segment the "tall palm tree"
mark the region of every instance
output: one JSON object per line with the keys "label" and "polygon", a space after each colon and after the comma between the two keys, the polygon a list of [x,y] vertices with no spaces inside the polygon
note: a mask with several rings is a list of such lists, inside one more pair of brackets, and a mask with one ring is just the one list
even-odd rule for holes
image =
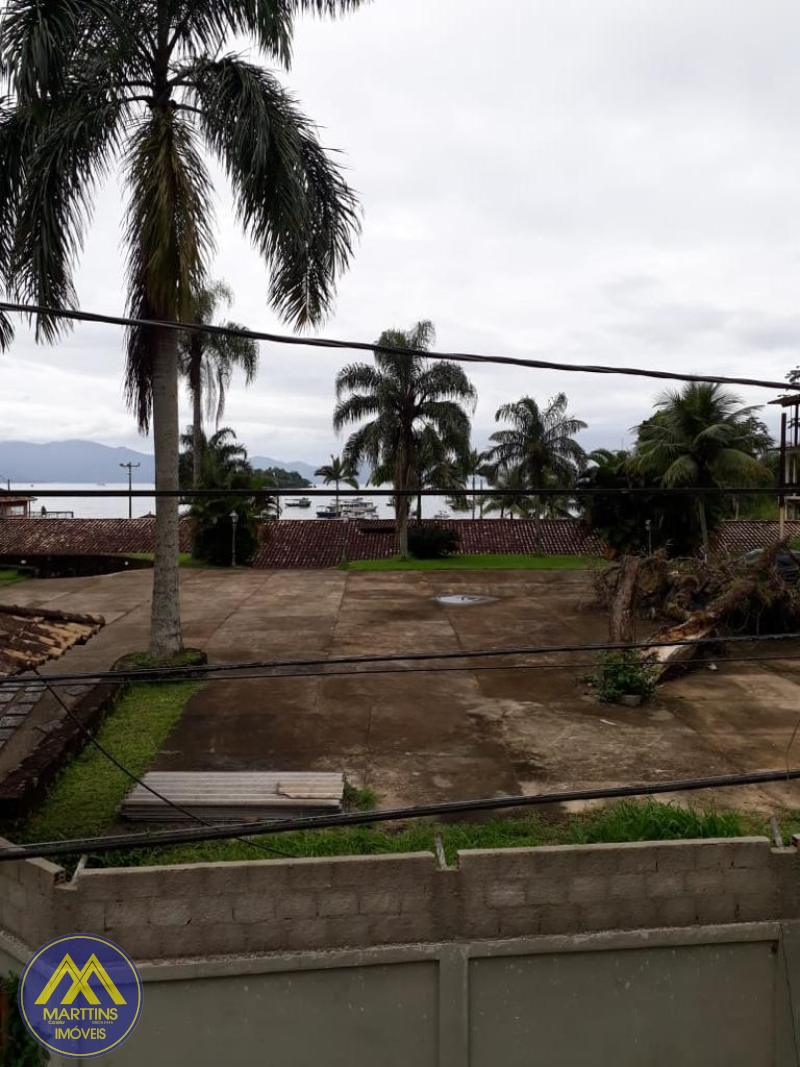
{"label": "tall palm tree", "polygon": [[[227,392],[231,382],[234,369],[238,367],[244,371],[246,384],[250,384],[254,379],[258,363],[258,344],[249,337],[211,333],[193,332],[179,335],[179,369],[188,384],[192,401],[193,417],[193,487],[198,487],[201,478],[203,419],[204,403],[208,418],[214,418],[217,429],[224,412]],[[193,322],[211,325],[220,304],[231,305],[234,294],[224,282],[215,280],[192,295]],[[229,329],[244,329],[238,323],[227,322],[221,325]]]}
{"label": "tall palm tree", "polygon": [[331,462],[318,468],[315,472],[315,476],[322,478],[326,485],[335,483],[335,498],[337,510],[339,503],[339,487],[341,482],[355,489],[360,488],[354,467],[339,456],[331,455]]}
{"label": "tall palm tree", "polygon": [[573,437],[588,425],[581,420],[567,415],[568,399],[562,391],[542,409],[532,397],[526,396],[515,402],[502,405],[496,412],[496,421],[510,422],[510,427],[496,431],[489,439],[492,443],[491,460],[498,474],[504,474],[515,468],[519,468],[522,488],[530,489],[534,517],[537,521],[536,538],[539,550],[542,544],[541,517],[546,508],[537,492],[558,485],[568,487],[573,485],[583,465],[585,452]]}
{"label": "tall palm tree", "polygon": [[765,428],[755,414],[757,407],[742,407],[740,398],[717,383],[689,383],[681,390],[663,392],[656,400],[656,413],[638,427],[639,434],[635,464],[644,473],[658,475],[666,487],[688,486],[700,490],[695,498],[703,548],[708,551],[709,537],[706,493],[702,490],[767,483],[772,479],[771,471],[755,456],[762,447]]}
{"label": "tall palm tree", "polygon": [[[331,306],[337,274],[347,265],[358,228],[357,200],[318,141],[315,129],[273,73],[257,62],[259,52],[272,65],[289,66],[294,18],[304,12],[335,15],[358,7],[361,0],[7,0],[0,32],[0,60],[12,94],[0,108],[0,279],[13,298],[45,307],[68,308],[76,305],[73,271],[99,181],[121,166],[128,194],[125,236],[128,271],[128,312],[136,319],[192,321],[194,295],[205,285],[213,243],[212,189],[204,149],[218,159],[230,182],[239,220],[270,268],[269,301],[282,318],[298,328],[319,323]],[[165,327],[132,327],[127,334],[126,392],[143,431],[153,423],[157,491],[174,491],[178,484],[178,333]],[[178,498],[157,498],[156,535],[150,649],[159,656],[182,648],[178,590]],[[224,51],[227,39],[245,35],[255,47],[256,61]],[[38,316],[37,336],[55,340],[62,320],[43,312]],[[0,323],[0,344],[9,342],[8,322]]]}
{"label": "tall palm tree", "polygon": [[374,365],[358,363],[345,366],[336,377],[336,404],[333,420],[336,431],[369,419],[348,438],[344,452],[345,459],[357,468],[363,459],[370,463],[372,484],[393,481],[400,556],[407,557],[409,504],[408,490],[420,489],[424,456],[421,444],[434,434],[438,440],[439,457],[461,455],[468,449],[470,422],[465,406],[474,410],[476,391],[461,367],[454,362],[429,360],[424,354],[434,341],[435,331],[432,322],[420,321],[409,331],[389,330],[381,334],[377,345],[403,350],[399,352],[374,351]]}

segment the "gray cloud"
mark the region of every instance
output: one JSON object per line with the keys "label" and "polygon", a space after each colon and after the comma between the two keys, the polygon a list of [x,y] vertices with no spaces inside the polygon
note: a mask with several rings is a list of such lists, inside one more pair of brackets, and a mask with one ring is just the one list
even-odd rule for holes
{"label": "gray cloud", "polygon": [[[654,0],[551,0],[534,6],[514,0],[376,0],[368,9],[336,23],[302,22],[297,37],[294,69],[284,77],[322,129],[323,141],[340,149],[364,204],[364,234],[353,268],[341,282],[337,311],[323,332],[370,341],[384,328],[430,317],[438,324],[439,346],[559,359],[781,378],[795,362],[800,264],[795,220],[800,218],[800,146],[795,133],[800,70],[795,57],[800,11],[785,0]],[[12,354],[0,357],[0,436],[41,439],[77,435],[141,446],[121,398],[122,338],[115,329],[85,325],[55,349],[36,348],[23,330]],[[225,418],[254,451],[317,460],[338,445],[330,428],[334,375],[343,355],[262,347],[262,372],[253,389],[234,386]],[[479,445],[491,433],[496,406],[526,392],[544,400],[564,388],[576,413],[590,423],[586,444],[617,444],[648,411],[661,383],[484,367],[473,376],[482,394],[474,423]],[[118,312],[124,307],[124,265],[120,249],[121,195],[114,182],[100,194],[78,281],[83,307]],[[220,179],[217,198],[218,250],[214,271],[236,290],[235,317],[255,327],[281,329],[265,301],[267,273],[236,227],[228,192]],[[747,402],[771,399],[755,390],[743,390]]]}

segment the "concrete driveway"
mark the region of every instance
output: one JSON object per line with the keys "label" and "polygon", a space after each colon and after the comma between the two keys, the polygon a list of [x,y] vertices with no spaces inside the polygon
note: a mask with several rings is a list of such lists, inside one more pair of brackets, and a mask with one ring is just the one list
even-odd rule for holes
{"label": "concrete driveway", "polygon": [[[405,664],[400,672],[333,676],[334,666],[317,671],[313,677],[230,679],[211,681],[192,699],[157,760],[158,769],[344,770],[354,783],[372,787],[386,805],[780,767],[800,711],[800,667],[794,662],[720,664],[718,672],[702,670],[664,686],[657,701],[640,710],[597,705],[582,680],[591,668],[591,656],[578,654],[530,658],[525,669],[509,669],[508,660],[455,660],[440,664]],[[339,571],[282,572],[186,570],[180,579],[185,642],[204,647],[212,661],[233,662],[248,660],[443,651],[596,642],[606,638],[606,618],[591,606],[590,581],[584,572],[483,572],[347,573]],[[0,593],[0,601],[104,614],[108,626],[88,645],[70,652],[49,670],[94,670],[109,666],[122,653],[146,646],[151,572],[140,571],[94,578],[48,580],[19,584]],[[716,800],[768,810],[784,802],[800,807],[799,787],[778,786],[717,794]],[[434,599],[443,593],[492,597],[485,603],[445,606]]]}

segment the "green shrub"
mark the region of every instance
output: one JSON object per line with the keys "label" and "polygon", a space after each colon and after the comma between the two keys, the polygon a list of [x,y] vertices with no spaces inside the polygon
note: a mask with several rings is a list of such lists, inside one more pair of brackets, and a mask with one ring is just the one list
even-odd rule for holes
{"label": "green shrub", "polygon": [[5,978],[0,978],[0,996],[5,1002],[2,1014],[3,1024],[0,1033],[0,1064],[10,1067],[40,1067],[50,1061],[50,1056],[47,1050],[34,1040],[25,1026],[19,1011],[18,1002],[18,994],[19,976],[10,972]]}
{"label": "green shrub", "polygon": [[345,780],[343,795],[343,806],[346,811],[369,811],[374,810],[377,806],[377,795],[373,789],[369,787],[357,787],[347,780]]}
{"label": "green shrub", "polygon": [[[233,525],[230,516],[231,507],[229,500],[204,502],[202,512],[197,513],[192,554],[194,558],[206,562],[214,566],[230,566],[232,562]],[[258,545],[258,539],[255,523],[247,513],[243,514],[237,509],[239,516],[236,526],[236,565],[246,565],[250,563]]]}
{"label": "green shrub", "polygon": [[409,529],[408,538],[409,549],[412,555],[419,559],[437,559],[453,555],[457,552],[459,545],[459,532],[453,528],[417,526]]}
{"label": "green shrub", "polygon": [[628,695],[640,696],[645,699],[651,696],[655,691],[658,672],[658,665],[654,654],[643,656],[635,648],[603,652],[599,659],[597,671],[590,680],[595,687],[597,699],[602,702],[615,703],[623,696]]}

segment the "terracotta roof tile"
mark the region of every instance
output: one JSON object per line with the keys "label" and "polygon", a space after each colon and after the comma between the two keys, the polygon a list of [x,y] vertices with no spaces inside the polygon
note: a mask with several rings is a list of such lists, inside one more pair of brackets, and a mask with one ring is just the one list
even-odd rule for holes
{"label": "terracotta roof tile", "polygon": [[[155,519],[145,517],[136,519],[80,519],[10,518],[0,520],[0,555],[12,556],[28,555],[112,555],[154,551]],[[191,525],[189,519],[182,519],[180,529],[181,551],[189,552],[191,548]]]}
{"label": "terracotta roof tile", "polygon": [[[320,568],[336,566],[345,556],[351,560],[389,558],[397,553],[394,524],[385,520],[350,521],[313,519],[287,521],[269,524],[264,530],[262,547],[252,565],[261,568]],[[459,529],[462,554],[531,554],[537,550],[536,525],[532,520],[423,520],[423,524]],[[596,537],[586,535],[580,523],[573,520],[542,520],[542,551],[549,554],[574,555],[601,555],[601,544]]]}
{"label": "terracotta roof tile", "polygon": [[[383,520],[348,521],[313,519],[285,521],[265,527],[262,546],[252,566],[273,569],[322,568],[335,566],[345,557],[351,560],[389,558],[397,552],[394,523]],[[460,553],[467,554],[531,554],[537,551],[536,524],[534,520],[518,519],[464,520],[445,521],[423,520],[423,524],[456,527],[460,534]],[[542,520],[542,551],[548,554],[601,556],[603,546],[598,538],[586,534],[578,519]],[[734,555],[772,543],[780,537],[778,521],[754,520],[722,523],[717,533],[716,548]],[[800,521],[786,523],[786,535],[800,537]]]}
{"label": "terracotta roof tile", "polygon": [[[273,569],[323,568],[336,566],[344,556],[352,560],[389,558],[396,553],[395,524],[386,520],[338,520],[308,519],[269,523],[264,529],[262,546],[253,563],[255,567]],[[0,556],[71,555],[111,555],[154,551],[155,520],[151,518],[127,519],[38,519],[11,518],[0,520]],[[536,522],[524,519],[477,520],[462,519],[445,521],[423,520],[424,524],[458,528],[462,554],[530,554],[537,551]],[[602,545],[598,538],[586,535],[578,519],[542,520],[542,550],[549,554],[572,555],[602,555]],[[779,537],[779,523],[768,519],[721,523],[716,536],[716,548],[734,555],[774,542]],[[180,531],[181,551],[191,550],[191,522],[182,518]],[[786,535],[800,538],[800,520],[786,523]]]}
{"label": "terracotta roof tile", "polygon": [[78,615],[51,610],[3,605],[0,609],[0,677],[16,674],[40,665],[50,659],[57,658],[73,645],[84,643],[104,625],[104,619],[98,616]]}

